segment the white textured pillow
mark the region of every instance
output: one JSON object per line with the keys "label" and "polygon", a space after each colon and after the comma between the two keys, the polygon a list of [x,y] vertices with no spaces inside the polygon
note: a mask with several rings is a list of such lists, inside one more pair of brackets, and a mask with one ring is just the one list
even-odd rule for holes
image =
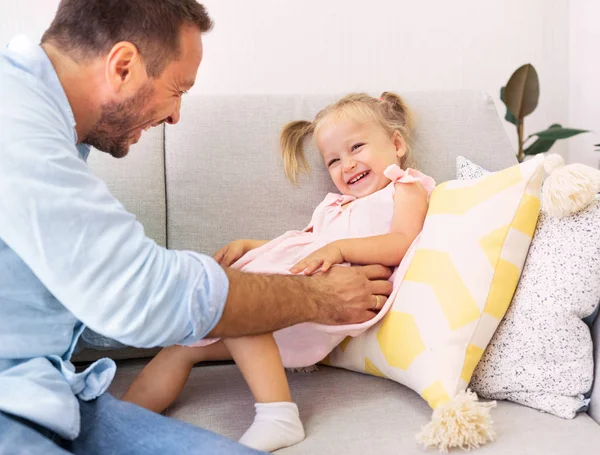
{"label": "white textured pillow", "polygon": [[[542,210],[521,277],[510,307],[487,348],[472,377],[470,387],[482,397],[509,400],[565,418],[573,418],[577,412],[584,409],[589,401],[584,395],[591,390],[593,379],[593,345],[589,328],[582,320],[595,312],[600,300],[600,200],[597,200],[579,214],[560,219],[551,217]],[[457,179],[473,179],[489,173],[463,157],[457,157]]]}

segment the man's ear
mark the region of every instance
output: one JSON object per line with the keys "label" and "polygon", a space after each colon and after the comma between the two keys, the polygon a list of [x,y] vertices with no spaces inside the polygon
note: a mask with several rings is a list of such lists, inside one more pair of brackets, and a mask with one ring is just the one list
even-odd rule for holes
{"label": "man's ear", "polygon": [[406,144],[406,142],[402,135],[398,131],[394,131],[392,138],[392,141],[394,145],[396,150],[396,154],[398,158],[402,158],[406,153],[407,149]]}
{"label": "man's ear", "polygon": [[108,54],[106,58],[105,76],[107,81],[113,92],[128,95],[135,93],[142,84],[146,81],[147,77],[146,69],[136,46],[130,42],[124,41],[114,45]]}

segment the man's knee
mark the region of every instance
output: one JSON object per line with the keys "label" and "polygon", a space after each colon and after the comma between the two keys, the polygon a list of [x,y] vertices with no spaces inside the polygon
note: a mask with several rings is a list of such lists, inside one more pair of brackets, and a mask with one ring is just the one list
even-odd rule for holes
{"label": "man's knee", "polygon": [[65,449],[70,445],[70,441],[65,440],[55,433],[47,429],[25,419],[7,414],[0,411],[0,455],[11,455],[17,453],[25,453],[34,455],[38,454],[43,455],[65,455],[69,453]]}

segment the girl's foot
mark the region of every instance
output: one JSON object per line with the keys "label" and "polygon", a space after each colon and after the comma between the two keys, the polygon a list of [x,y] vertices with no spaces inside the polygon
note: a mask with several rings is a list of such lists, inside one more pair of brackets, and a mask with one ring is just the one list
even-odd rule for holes
{"label": "girl's foot", "polygon": [[255,403],[256,413],[254,422],[241,438],[239,442],[254,449],[271,452],[275,450],[293,445],[301,441],[305,438],[305,434],[302,423],[300,420],[297,405],[291,402],[277,402],[273,403]]}

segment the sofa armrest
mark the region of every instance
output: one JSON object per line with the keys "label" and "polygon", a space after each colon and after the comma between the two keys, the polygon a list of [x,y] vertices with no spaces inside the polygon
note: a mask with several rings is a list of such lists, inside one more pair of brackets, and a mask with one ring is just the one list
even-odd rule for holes
{"label": "sofa armrest", "polygon": [[600,316],[596,318],[594,326],[592,328],[592,332],[594,348],[595,377],[594,386],[592,392],[590,405],[589,408],[589,413],[594,420],[600,424]]}

